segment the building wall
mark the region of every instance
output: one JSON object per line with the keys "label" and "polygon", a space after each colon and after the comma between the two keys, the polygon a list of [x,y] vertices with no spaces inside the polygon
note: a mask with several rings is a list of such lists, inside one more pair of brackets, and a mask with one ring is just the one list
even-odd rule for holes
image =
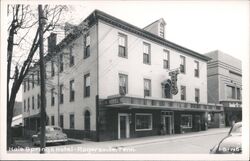
{"label": "building wall", "polygon": [[[166,49],[170,51],[170,70],[175,69],[179,67],[180,63],[180,54],[186,57],[186,74],[178,74],[178,83],[179,90],[181,85],[186,85],[186,100],[190,102],[195,102],[195,88],[200,88],[200,103],[207,103],[207,69],[206,62],[204,61],[179,52],[138,36],[100,21],[99,24],[98,36],[100,40],[99,45],[99,94],[101,98],[107,98],[108,96],[117,95],[119,92],[119,80],[118,73],[128,74],[128,95],[143,97],[144,95],[143,78],[151,79],[152,98],[162,98],[162,88],[161,83],[165,80],[169,78],[167,69],[163,69],[163,50]],[[128,58],[123,58],[118,56],[118,32],[127,35]],[[143,64],[143,42],[151,44],[151,65]],[[194,76],[194,60],[199,61],[200,70],[200,74],[199,78]],[[180,91],[177,95],[173,96],[173,100],[180,100]]]}
{"label": "building wall", "polygon": [[208,62],[208,102],[211,103],[218,103],[223,100],[228,100],[227,95],[227,91],[226,86],[228,85],[236,87],[242,89],[242,75],[241,77],[242,72],[241,61],[220,51],[217,50],[206,54],[208,56],[212,58],[212,60]]}
{"label": "building wall", "polygon": [[[96,100],[95,100],[97,93],[97,50],[96,46],[97,42],[97,32],[96,24],[89,29],[89,34],[91,38],[90,45],[90,57],[84,59],[84,50],[84,36],[82,35],[69,44],[65,48],[61,50],[60,54],[64,54],[64,70],[59,77],[60,81],[59,82],[64,85],[64,103],[60,105],[60,114],[64,114],[64,129],[69,129],[69,120],[70,114],[74,114],[75,120],[74,119],[75,129],[80,130],[84,130],[84,112],[89,109],[91,117],[90,125],[91,125],[90,130],[96,130]],[[57,95],[58,94],[54,94],[55,98],[55,102],[54,106],[51,106],[51,89],[55,87],[55,93],[57,93],[58,89],[57,76],[57,66],[54,62],[55,76],[51,77],[51,61],[47,61],[46,64],[47,79],[46,82],[46,98],[47,102],[46,111],[49,118],[49,124],[51,124],[51,116],[54,116],[55,121],[55,125],[58,125],[58,107],[57,109],[58,99]],[[90,89],[90,97],[85,98],[83,93],[84,89],[84,75],[90,73],[91,86]],[[31,97],[34,95],[37,100],[37,95],[40,91],[40,86],[36,86],[35,88],[27,92],[23,93],[23,99],[27,100],[28,96],[32,102]],[[70,80],[74,80],[75,94],[75,99],[72,103],[69,99],[70,87]],[[75,60],[74,66],[70,67],[69,64],[69,47],[72,46],[73,48],[74,62]],[[24,118],[38,113],[40,109],[37,109],[37,104],[35,99],[35,109],[30,111],[30,113],[25,112]],[[53,59],[56,61],[56,57]]]}

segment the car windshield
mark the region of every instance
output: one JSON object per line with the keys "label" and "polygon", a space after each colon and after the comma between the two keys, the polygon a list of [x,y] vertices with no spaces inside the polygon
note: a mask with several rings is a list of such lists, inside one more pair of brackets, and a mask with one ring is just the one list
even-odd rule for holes
{"label": "car windshield", "polygon": [[240,124],[235,124],[232,129],[231,132],[231,134],[237,134],[242,133],[242,125]]}
{"label": "car windshield", "polygon": [[58,127],[46,127],[46,132],[60,131],[62,130]]}

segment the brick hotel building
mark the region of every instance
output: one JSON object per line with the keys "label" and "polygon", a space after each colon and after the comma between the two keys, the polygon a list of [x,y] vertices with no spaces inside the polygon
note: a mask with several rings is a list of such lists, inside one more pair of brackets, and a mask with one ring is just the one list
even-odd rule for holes
{"label": "brick hotel building", "polygon": [[[208,57],[166,40],[164,19],[160,19],[142,29],[116,18],[96,9],[79,26],[67,31],[66,37],[56,45],[56,34],[51,34],[48,40],[48,53],[45,57],[46,61],[46,108],[48,125],[60,125],[69,137],[80,138],[87,138],[99,141],[157,135],[168,135],[203,130],[207,130],[207,118],[209,113],[222,113],[223,107],[219,104],[208,104],[207,97],[207,63],[210,59]],[[23,114],[26,134],[30,135],[37,131],[40,124],[39,118],[40,104],[39,67],[33,66],[23,84]],[[178,92],[173,94],[170,74],[173,70],[178,72],[176,85]]]}

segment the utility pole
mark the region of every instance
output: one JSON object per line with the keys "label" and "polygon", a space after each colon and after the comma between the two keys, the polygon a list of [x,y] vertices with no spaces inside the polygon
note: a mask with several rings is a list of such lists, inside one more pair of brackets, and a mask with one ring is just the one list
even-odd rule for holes
{"label": "utility pole", "polygon": [[[58,52],[57,55],[57,90],[58,88],[57,94],[58,98],[57,101],[58,99],[57,103],[58,102],[57,106],[58,110],[57,113],[58,111],[58,126],[60,126],[60,82],[59,78],[60,74],[60,68],[59,70],[60,66],[60,56]],[[63,128],[62,126],[61,128]]]}
{"label": "utility pole", "polygon": [[41,125],[40,142],[40,152],[41,154],[45,153],[45,148],[46,144],[45,139],[45,130],[46,118],[45,101],[45,67],[43,58],[44,56],[43,36],[44,24],[46,23],[45,19],[46,20],[43,13],[42,5],[38,5],[39,21],[39,36],[40,54],[39,52],[40,58],[40,69],[41,87],[40,85],[41,93],[41,106],[40,117]]}

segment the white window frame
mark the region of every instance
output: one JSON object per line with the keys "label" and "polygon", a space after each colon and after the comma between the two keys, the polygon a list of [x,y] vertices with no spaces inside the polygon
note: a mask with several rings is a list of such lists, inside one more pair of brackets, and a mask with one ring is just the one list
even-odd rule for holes
{"label": "white window frame", "polygon": [[[135,116],[135,131],[148,131],[152,130],[153,124],[153,115],[150,113],[136,113]],[[151,117],[150,128],[148,129],[137,129],[136,124],[136,119],[137,115],[146,115]]]}

